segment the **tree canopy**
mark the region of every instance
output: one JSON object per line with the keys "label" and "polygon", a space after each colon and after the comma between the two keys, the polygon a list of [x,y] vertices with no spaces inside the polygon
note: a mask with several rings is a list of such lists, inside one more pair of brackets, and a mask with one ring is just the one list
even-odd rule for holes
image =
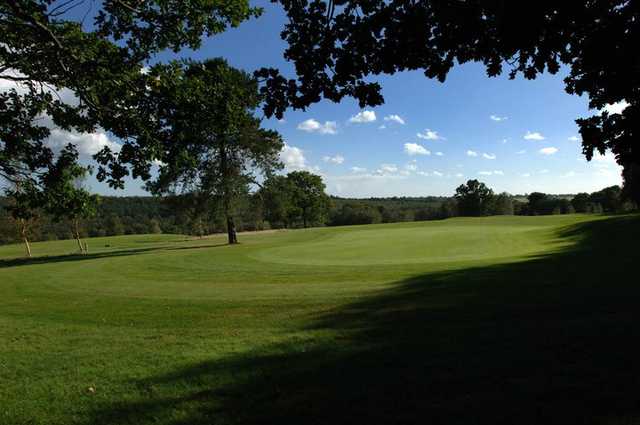
{"label": "tree canopy", "polygon": [[[640,77],[638,41],[640,37],[640,3],[628,0],[560,1],[534,1],[524,2],[485,0],[420,1],[392,0],[387,1],[273,0],[282,4],[289,19],[281,36],[288,44],[284,57],[295,64],[297,78],[287,79],[275,69],[262,68],[257,74],[266,81],[261,89],[268,98],[265,113],[280,117],[287,107],[304,108],[324,98],[337,102],[347,96],[356,98],[361,106],[377,106],[384,102],[380,84],[371,81],[372,76],[421,69],[426,76],[444,82],[449,71],[458,64],[477,62],[484,64],[488,76],[498,76],[506,70],[511,78],[521,75],[531,80],[544,72],[557,73],[564,64],[570,72],[564,81],[567,93],[588,96],[590,107],[601,110],[610,104],[625,102],[626,107],[620,114],[603,111],[588,118],[577,119],[582,137],[583,152],[589,160],[595,154],[611,150],[620,164],[627,168],[640,163],[640,151],[634,145],[640,135]],[[631,179],[632,173],[625,173],[625,180]]]}
{"label": "tree canopy", "polygon": [[457,201],[459,214],[463,216],[482,216],[490,214],[492,205],[494,198],[494,192],[483,183],[475,179],[467,181],[467,183],[459,186],[456,190],[455,197]]}
{"label": "tree canopy", "polygon": [[[37,175],[51,167],[56,153],[45,142],[53,127],[86,132],[101,128],[124,140],[141,135],[146,121],[132,113],[131,103],[146,86],[144,74],[140,72],[144,65],[154,54],[165,49],[179,50],[183,47],[198,48],[203,35],[213,35],[258,14],[261,10],[250,7],[247,0],[238,0],[185,2],[173,0],[129,1],[125,0],[106,0],[98,3],[80,1],[22,0],[1,2],[0,10],[0,79],[16,82],[16,86],[0,92],[0,177],[12,182],[30,179],[34,185],[38,185]],[[144,174],[148,169],[140,165],[134,172]]]}
{"label": "tree canopy", "polygon": [[[230,67],[223,59],[214,59],[203,62],[183,61],[153,66],[149,73],[154,83],[140,100],[140,110],[147,111],[152,120],[147,129],[145,144],[139,144],[135,152],[141,152],[140,163],[148,160],[148,154],[160,161],[158,175],[147,183],[147,187],[153,194],[191,194],[193,199],[206,203],[213,202],[224,211],[229,229],[230,243],[235,243],[235,228],[233,222],[233,201],[247,190],[247,185],[257,183],[256,173],[265,175],[280,167],[279,153],[283,145],[280,135],[275,131],[262,129],[260,120],[254,113],[259,104],[257,83],[249,74]],[[123,161],[121,157],[111,153],[104,153],[100,160],[107,165]],[[129,156],[124,160],[135,163],[138,158]]]}

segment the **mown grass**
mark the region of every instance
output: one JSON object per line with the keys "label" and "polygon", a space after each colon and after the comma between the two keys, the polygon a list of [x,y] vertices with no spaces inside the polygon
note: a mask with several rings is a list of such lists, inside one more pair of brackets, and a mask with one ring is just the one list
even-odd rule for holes
{"label": "mown grass", "polygon": [[424,423],[471,424],[621,424],[640,423],[638,318],[640,287],[636,281],[640,224],[639,216],[603,217],[577,215],[554,217],[504,217],[278,232],[242,236],[240,246],[225,246],[223,236],[199,240],[173,235],[89,239],[90,255],[71,255],[75,247],[71,240],[34,244],[34,252],[43,256],[28,260],[21,259],[21,246],[0,247],[0,424],[108,424],[365,423],[388,424]]}

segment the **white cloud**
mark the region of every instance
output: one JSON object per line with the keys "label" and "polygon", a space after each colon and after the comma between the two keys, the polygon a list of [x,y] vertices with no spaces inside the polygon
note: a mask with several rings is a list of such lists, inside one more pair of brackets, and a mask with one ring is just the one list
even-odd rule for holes
{"label": "white cloud", "polygon": [[602,110],[605,111],[609,114],[621,114],[626,107],[630,105],[625,100],[619,102],[605,106]]}
{"label": "white cloud", "polygon": [[478,155],[478,153],[474,151],[470,150],[467,150],[466,155],[472,157],[477,157]]}
{"label": "white cloud", "polygon": [[405,170],[410,171],[417,171],[417,165],[415,160],[413,160],[405,165]]}
{"label": "white cloud", "polygon": [[285,166],[286,170],[302,170],[308,168],[307,165],[303,150],[297,147],[292,146],[285,144],[283,148],[280,153],[280,159]]}
{"label": "white cloud", "polygon": [[399,124],[404,125],[405,123],[404,119],[398,115],[396,114],[392,114],[384,117],[384,121],[388,121],[395,122]]}
{"label": "white cloud", "polygon": [[277,119],[277,122],[280,124],[285,124],[286,122],[287,121],[283,118],[281,119]]}
{"label": "white cloud", "polygon": [[526,153],[526,150],[519,150],[521,151],[517,151],[516,154],[521,155]]}
{"label": "white cloud", "polygon": [[367,169],[363,167],[353,166],[355,167],[351,167],[351,171],[354,173],[363,173],[367,171]]}
{"label": "white cloud", "polygon": [[506,138],[501,140],[502,144],[506,144],[508,142],[508,138],[507,140]]}
{"label": "white cloud", "polygon": [[494,154],[483,153],[483,156],[485,159],[494,160],[496,159],[496,155]]}
{"label": "white cloud", "polygon": [[496,175],[504,175],[504,172],[500,170],[495,170],[494,173]]}
{"label": "white cloud", "polygon": [[381,125],[377,128],[380,130],[386,129],[386,125],[382,124],[384,125]]}
{"label": "white cloud", "polygon": [[60,150],[70,143],[76,146],[79,154],[85,157],[89,157],[97,153],[105,147],[109,147],[113,152],[120,152],[121,145],[109,139],[107,135],[104,131],[99,131],[92,133],[87,133],[71,132],[64,130],[54,128],[46,142],[47,146],[55,150]]}
{"label": "white cloud", "polygon": [[549,170],[547,169],[542,169],[537,173],[541,174],[545,174],[549,173]]}
{"label": "white cloud", "polygon": [[444,156],[443,152],[438,151],[438,152],[435,153],[436,156]]}
{"label": "white cloud", "polygon": [[418,174],[418,175],[427,177],[431,175],[428,172],[424,171],[420,171],[416,173]]}
{"label": "white cloud", "polygon": [[497,122],[500,122],[508,119],[509,118],[505,116],[503,117],[498,116],[494,115],[492,115],[491,114],[490,119]]}
{"label": "white cloud", "polygon": [[376,170],[376,174],[381,175],[386,175],[390,174],[395,173],[398,171],[398,167],[394,164],[381,164],[379,168]]}
{"label": "white cloud", "polygon": [[427,129],[422,133],[418,133],[416,134],[418,138],[426,140],[444,140],[444,138],[443,137],[439,135],[437,131],[433,131],[429,129]]}
{"label": "white cloud", "polygon": [[418,155],[430,155],[431,153],[430,151],[423,147],[423,146],[416,143],[405,143],[404,145],[404,149],[405,153],[411,156]]}
{"label": "white cloud", "polygon": [[443,175],[444,174],[438,171],[433,171],[432,174],[437,177],[442,177]]}
{"label": "white cloud", "polygon": [[554,147],[546,147],[539,150],[539,153],[545,155],[552,155],[558,152],[558,148]]}
{"label": "white cloud", "polygon": [[574,142],[576,142],[580,140],[580,138],[574,135],[569,137],[568,136],[568,140]]}
{"label": "white cloud", "polygon": [[522,173],[521,176],[525,178],[527,178],[531,176],[531,174],[529,173]]}
{"label": "white cloud", "polygon": [[500,170],[494,170],[492,171],[481,171],[477,173],[480,175],[488,176],[495,175],[500,175],[500,176],[504,175],[504,172]]}
{"label": "white cloud", "polygon": [[465,176],[461,173],[457,173],[456,172],[455,177],[460,178],[464,177]]}
{"label": "white cloud", "polygon": [[355,123],[367,123],[376,121],[376,116],[374,111],[368,110],[364,110],[351,117],[348,122]]}
{"label": "white cloud", "polygon": [[324,156],[323,159],[324,162],[329,162],[335,164],[341,164],[344,162],[345,158],[339,154],[332,157],[330,156]]}
{"label": "white cloud", "polygon": [[308,119],[298,124],[297,129],[307,132],[315,132],[321,134],[332,134],[332,135],[337,133],[337,125],[335,121],[327,121],[323,124],[314,119]]}
{"label": "white cloud", "polygon": [[538,141],[545,140],[545,138],[541,133],[537,132],[533,132],[527,131],[528,132],[524,135],[524,139],[527,140],[534,140]]}

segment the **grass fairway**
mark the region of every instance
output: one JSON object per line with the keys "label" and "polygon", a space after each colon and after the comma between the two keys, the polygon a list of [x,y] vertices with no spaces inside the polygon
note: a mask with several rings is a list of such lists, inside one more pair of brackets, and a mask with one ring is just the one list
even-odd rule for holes
{"label": "grass fairway", "polygon": [[241,246],[225,246],[223,236],[199,240],[169,235],[135,236],[89,239],[89,256],[63,255],[76,249],[73,241],[34,243],[35,258],[26,262],[20,245],[0,247],[0,425],[31,424],[467,424],[640,424],[640,285],[637,276],[640,216],[603,217],[572,215],[540,217],[501,217],[274,232],[240,235]]}

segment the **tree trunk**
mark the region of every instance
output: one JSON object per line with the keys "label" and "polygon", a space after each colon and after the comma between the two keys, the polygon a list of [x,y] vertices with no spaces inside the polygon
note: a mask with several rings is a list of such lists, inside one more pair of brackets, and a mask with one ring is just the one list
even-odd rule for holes
{"label": "tree trunk", "polygon": [[80,252],[84,254],[85,252],[80,236],[79,229],[78,221],[76,220],[74,220],[74,231],[77,242]]}
{"label": "tree trunk", "polygon": [[28,238],[26,221],[23,219],[21,219],[21,234],[25,245],[26,251],[27,256],[31,259],[32,255],[30,244]]}
{"label": "tree trunk", "polygon": [[237,244],[238,242],[237,238],[237,234],[234,221],[232,216],[227,216],[227,221],[228,243],[231,244]]}

